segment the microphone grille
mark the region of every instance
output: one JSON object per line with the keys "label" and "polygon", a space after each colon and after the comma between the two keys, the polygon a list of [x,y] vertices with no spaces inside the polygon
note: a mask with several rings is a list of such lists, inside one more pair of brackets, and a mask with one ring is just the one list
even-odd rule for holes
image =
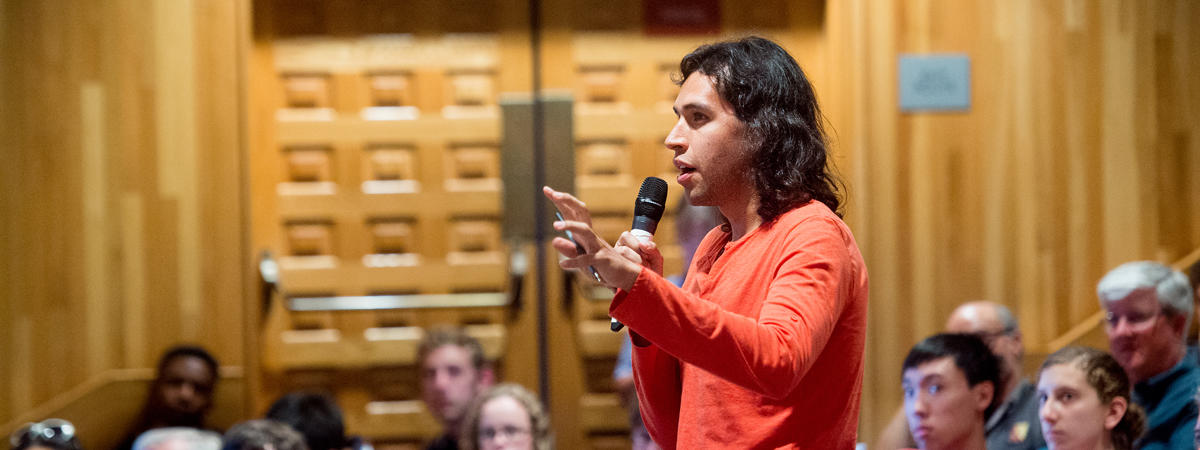
{"label": "microphone grille", "polygon": [[656,221],[660,220],[665,210],[665,205],[668,187],[666,182],[660,178],[654,177],[646,177],[640,188],[635,205],[634,212],[635,216],[643,216],[648,217]]}

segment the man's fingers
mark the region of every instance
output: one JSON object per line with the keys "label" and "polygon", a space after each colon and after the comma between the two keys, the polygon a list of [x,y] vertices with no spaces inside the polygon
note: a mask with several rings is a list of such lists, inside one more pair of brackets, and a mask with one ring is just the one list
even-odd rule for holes
{"label": "man's fingers", "polygon": [[578,252],[575,244],[566,238],[560,237],[555,237],[552,241],[553,247],[563,256],[567,258],[572,258],[578,256]]}
{"label": "man's fingers", "polygon": [[585,203],[568,193],[557,191],[547,186],[542,189],[544,194],[563,215],[566,219],[584,222],[590,224],[590,213],[587,209]]}
{"label": "man's fingers", "polygon": [[643,244],[638,238],[634,236],[629,232],[625,231],[619,236],[618,241],[618,245],[627,247],[631,248],[635,250],[640,250]]}
{"label": "man's fingers", "polygon": [[594,253],[600,249],[607,247],[609,245],[595,233],[587,223],[569,220],[554,222],[554,226],[557,231],[570,231],[573,239],[578,243],[583,246],[588,253]]}
{"label": "man's fingers", "polygon": [[561,259],[559,262],[560,267],[567,269],[573,269],[582,270],[594,264],[592,255],[582,255],[578,257]]}
{"label": "man's fingers", "polygon": [[632,248],[625,246],[618,246],[613,249],[621,256],[629,260],[638,264],[642,264],[642,258],[640,254]]}

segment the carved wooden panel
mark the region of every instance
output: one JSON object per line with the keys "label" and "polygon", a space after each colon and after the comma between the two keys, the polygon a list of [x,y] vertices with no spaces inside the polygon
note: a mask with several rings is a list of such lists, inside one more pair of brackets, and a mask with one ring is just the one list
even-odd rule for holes
{"label": "carved wooden panel", "polygon": [[[421,404],[415,366],[416,347],[428,326],[447,323],[471,326],[493,359],[501,358],[507,334],[504,309],[493,306],[456,308],[454,293],[504,293],[507,287],[505,248],[501,236],[500,175],[499,56],[498,36],[491,34],[422,37],[349,35],[275,39],[271,44],[274,72],[269,77],[277,88],[270,159],[277,161],[278,175],[268,181],[256,175],[255,183],[272,183],[274,230],[284,302],[291,298],[338,296],[395,295],[442,300],[432,308],[290,311],[281,306],[271,312],[264,351],[266,398],[291,389],[319,390],[334,394],[345,411],[348,428],[384,446],[416,445],[439,428]],[[376,2],[338,12],[305,3],[324,17],[298,27],[329,26],[377,6]],[[479,14],[469,14],[454,25],[479,30]]]}

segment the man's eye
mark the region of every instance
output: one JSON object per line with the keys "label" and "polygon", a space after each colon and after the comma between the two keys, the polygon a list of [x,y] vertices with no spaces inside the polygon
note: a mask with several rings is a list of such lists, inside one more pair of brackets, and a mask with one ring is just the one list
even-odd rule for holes
{"label": "man's eye", "polygon": [[928,386],[928,391],[929,393],[934,394],[938,393],[941,389],[941,385],[935,384]]}

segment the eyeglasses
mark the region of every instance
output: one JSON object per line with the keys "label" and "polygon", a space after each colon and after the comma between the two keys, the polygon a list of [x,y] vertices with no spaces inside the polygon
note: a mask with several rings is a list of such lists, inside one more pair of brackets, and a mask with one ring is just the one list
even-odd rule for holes
{"label": "eyeglasses", "polygon": [[1147,329],[1153,324],[1155,319],[1161,314],[1161,310],[1157,310],[1149,314],[1135,312],[1130,314],[1117,315],[1108,310],[1105,315],[1105,322],[1107,326],[1113,329],[1117,328],[1122,318],[1124,319],[1130,329],[1138,331]]}
{"label": "eyeglasses", "polygon": [[507,440],[512,440],[532,433],[530,429],[518,427],[513,425],[507,425],[499,428],[483,428],[478,431],[478,438],[482,441],[491,441],[498,437],[503,437]]}
{"label": "eyeglasses", "polygon": [[58,448],[79,449],[80,447],[75,435],[76,431],[73,424],[63,419],[51,418],[40,422],[27,424],[13,432],[10,436],[10,444],[12,448],[26,447],[35,444],[49,444]]}

